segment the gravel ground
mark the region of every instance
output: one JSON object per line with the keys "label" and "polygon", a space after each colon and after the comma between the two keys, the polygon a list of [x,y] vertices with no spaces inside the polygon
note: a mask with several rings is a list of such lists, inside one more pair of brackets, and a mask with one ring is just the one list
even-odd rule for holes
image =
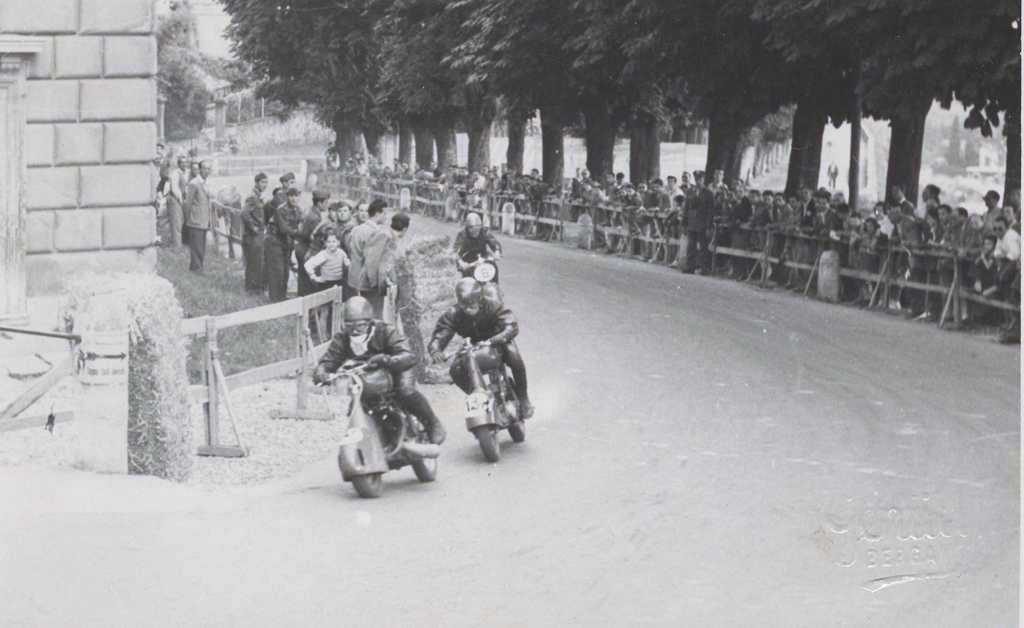
{"label": "gravel ground", "polygon": [[[335,455],[338,443],[348,427],[345,420],[289,419],[272,418],[277,414],[294,407],[296,396],[296,380],[280,379],[233,390],[232,399],[239,435],[250,454],[243,458],[196,457],[189,483],[195,485],[218,486],[248,485],[286,478],[317,462]],[[452,386],[427,386],[420,386],[439,414],[446,415],[450,425],[452,420],[451,413],[458,410],[461,393]],[[328,416],[330,412],[326,400],[318,390],[310,388],[308,410],[311,415]],[[193,428],[197,447],[205,437],[205,425],[200,405],[192,406]],[[235,437],[226,415],[222,412],[220,439],[222,444],[235,444]],[[343,405],[344,397],[332,393],[331,397]]]}

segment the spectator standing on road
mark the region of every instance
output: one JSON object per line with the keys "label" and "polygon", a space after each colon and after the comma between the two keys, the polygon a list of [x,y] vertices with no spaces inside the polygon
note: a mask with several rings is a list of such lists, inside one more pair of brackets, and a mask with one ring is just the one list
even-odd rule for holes
{"label": "spectator standing on road", "polygon": [[204,159],[199,165],[200,172],[198,176],[190,181],[187,188],[185,205],[187,209],[186,225],[187,229],[187,241],[190,252],[190,271],[199,273],[203,270],[206,246],[207,232],[210,228],[212,216],[209,191],[206,182],[212,170],[212,163]]}
{"label": "spectator standing on road", "polygon": [[383,308],[383,287],[378,283],[379,267],[368,267],[373,258],[374,248],[367,246],[380,232],[384,223],[386,203],[383,199],[376,198],[366,210],[367,219],[352,230],[349,242],[351,260],[348,281],[353,296],[361,296],[367,299],[374,308],[375,316],[381,317]]}
{"label": "spectator standing on road", "polygon": [[687,203],[686,218],[687,243],[685,268],[682,272],[702,274],[707,269],[708,248],[707,232],[710,227],[715,205],[715,194],[710,184],[701,189],[699,193]]}
{"label": "spectator standing on road", "polygon": [[264,208],[263,195],[269,183],[267,175],[261,172],[255,176],[253,193],[246,198],[241,215],[243,226],[243,239],[242,244],[245,270],[244,281],[245,291],[252,293],[261,293],[265,286],[264,251],[264,243],[266,227],[264,219]]}

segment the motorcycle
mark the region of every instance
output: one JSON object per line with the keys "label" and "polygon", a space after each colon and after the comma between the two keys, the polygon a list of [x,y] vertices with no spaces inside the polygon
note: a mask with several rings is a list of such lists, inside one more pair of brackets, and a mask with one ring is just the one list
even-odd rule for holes
{"label": "motorcycle", "polygon": [[498,284],[498,276],[497,259],[492,255],[477,255],[475,260],[470,261],[468,258],[470,254],[460,257],[462,264],[460,268],[463,277],[472,277],[482,284],[494,283]]}
{"label": "motorcycle", "polygon": [[395,383],[391,373],[384,369],[368,369],[364,362],[348,361],[321,385],[329,385],[338,380],[347,380],[350,405],[348,409],[349,428],[342,440],[338,454],[338,464],[343,480],[351,483],[361,498],[375,498],[380,496],[383,489],[382,477],[385,472],[411,465],[419,482],[433,482],[436,477],[440,446],[431,443],[425,427],[417,417],[406,412],[397,404]]}
{"label": "motorcycle", "polygon": [[526,436],[524,421],[519,418],[518,401],[501,355],[496,348],[488,343],[471,343],[467,341],[459,350],[448,356],[449,360],[465,357],[473,390],[466,398],[466,427],[476,438],[487,462],[498,462],[501,455],[497,440],[498,431],[507,429],[514,443],[522,443]]}

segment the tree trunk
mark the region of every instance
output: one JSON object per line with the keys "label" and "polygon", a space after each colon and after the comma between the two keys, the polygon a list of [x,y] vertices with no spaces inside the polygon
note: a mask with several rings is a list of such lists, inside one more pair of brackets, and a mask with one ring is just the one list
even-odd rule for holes
{"label": "tree trunk", "polygon": [[415,142],[415,169],[430,169],[431,165],[434,161],[434,144],[433,135],[428,126],[424,124],[417,124],[413,126],[413,131]]}
{"label": "tree trunk", "polygon": [[930,96],[916,98],[911,112],[894,118],[890,121],[891,133],[886,184],[887,194],[891,194],[892,186],[900,186],[908,200],[916,205],[918,200],[918,183],[921,165],[925,123],[932,101]]}
{"label": "tree trunk", "polygon": [[615,126],[612,117],[611,111],[607,101],[595,98],[586,105],[583,111],[585,122],[585,138],[587,154],[586,165],[592,179],[597,180],[602,180],[606,174],[612,174],[614,169]]}
{"label": "tree trunk", "polygon": [[362,149],[360,139],[356,131],[348,122],[345,116],[338,114],[334,117],[332,128],[336,134],[335,143],[335,147],[343,163],[347,159],[355,155],[362,153]]}
{"label": "tree trunk", "polygon": [[787,196],[796,194],[802,186],[813,190],[818,187],[824,126],[827,121],[827,116],[816,103],[813,96],[805,96],[799,100],[794,116],[791,147],[785,192]]}
{"label": "tree trunk", "polygon": [[635,183],[647,182],[660,177],[660,140],[658,132],[658,120],[653,116],[645,113],[636,115],[630,126],[630,179]]}
{"label": "tree trunk", "polygon": [[509,114],[507,121],[507,130],[508,142],[506,154],[506,163],[508,168],[518,173],[523,173],[525,141],[526,118],[513,112]]}
{"label": "tree trunk", "polygon": [[735,153],[738,147],[740,132],[726,116],[715,115],[709,120],[707,161],[705,168],[705,181],[712,181],[715,170],[722,170],[727,176],[732,169]]}
{"label": "tree trunk", "polygon": [[[743,175],[742,168],[744,152],[750,145],[746,139],[737,139],[736,144],[724,173],[726,182],[731,186],[741,181],[745,183],[749,183]],[[737,134],[741,138],[744,134]]]}
{"label": "tree trunk", "polygon": [[1009,199],[1013,190],[1020,190],[1021,184],[1021,132],[1019,106],[1019,102],[1016,110],[1011,109],[1006,114],[1004,131],[1007,135],[1007,157],[1003,199]]}
{"label": "tree trunk", "polygon": [[560,190],[563,184],[564,160],[564,143],[561,111],[556,107],[547,107],[540,109],[542,137],[542,174],[544,182],[553,190]]}
{"label": "tree trunk", "polygon": [[368,153],[377,160],[381,162],[382,156],[382,143],[383,135],[380,129],[376,128],[364,128],[362,132],[366,145]]}
{"label": "tree trunk", "polygon": [[850,121],[851,131],[848,179],[848,202],[852,212],[856,212],[859,204],[860,188],[861,138],[862,115],[859,96],[854,96],[854,105],[851,111],[851,117]]}
{"label": "tree trunk", "polygon": [[490,159],[491,119],[475,119],[471,121],[468,130],[468,167],[471,172],[480,172],[490,167]]}
{"label": "tree trunk", "polygon": [[454,126],[451,122],[442,122],[437,124],[433,128],[433,134],[437,149],[437,154],[438,168],[445,171],[449,165],[457,165],[456,137]]}
{"label": "tree trunk", "polygon": [[411,125],[407,122],[401,122],[398,126],[398,159],[401,164],[408,164],[412,165],[413,150],[412,133]]}

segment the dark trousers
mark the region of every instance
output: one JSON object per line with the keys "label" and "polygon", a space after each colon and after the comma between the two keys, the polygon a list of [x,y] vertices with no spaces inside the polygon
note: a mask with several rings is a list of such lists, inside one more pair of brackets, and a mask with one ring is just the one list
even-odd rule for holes
{"label": "dark trousers", "polygon": [[[514,390],[519,401],[528,401],[527,377],[525,364],[514,341],[503,345],[494,345],[501,355],[504,363],[512,372]],[[474,392],[467,362],[468,356],[463,356],[453,363],[449,372],[456,385],[467,394]]]}
{"label": "dark trousers", "polygon": [[692,271],[699,267],[702,271],[707,269],[708,247],[707,233],[703,230],[698,231],[687,231],[687,238],[686,261],[686,270]]}
{"label": "dark trousers", "polygon": [[207,230],[205,229],[188,226],[185,230],[187,237],[187,243],[190,253],[190,263],[189,270],[195,272],[200,272],[203,270],[206,248]]}
{"label": "dark trousers", "polygon": [[266,280],[264,276],[264,235],[245,235],[242,244],[245,271],[244,284],[246,290],[252,292],[261,292],[265,286]]}
{"label": "dark trousers", "polygon": [[279,238],[271,236],[266,239],[264,246],[266,270],[269,297],[272,302],[284,301],[287,297],[287,288],[289,275],[291,248],[282,243]]}

